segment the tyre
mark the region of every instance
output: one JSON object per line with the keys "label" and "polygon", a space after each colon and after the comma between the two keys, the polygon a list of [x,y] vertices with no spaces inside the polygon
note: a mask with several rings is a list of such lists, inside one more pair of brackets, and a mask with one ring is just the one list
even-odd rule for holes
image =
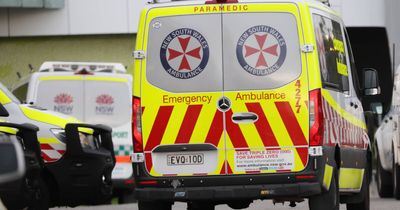
{"label": "tyre", "polygon": [[187,210],[215,210],[215,205],[213,204],[211,204],[206,201],[204,202],[188,202],[187,206]]}
{"label": "tyre", "polygon": [[172,205],[171,203],[156,201],[149,202],[139,201],[138,204],[139,210],[170,210],[172,209]]}
{"label": "tyre", "polygon": [[382,167],[380,159],[378,153],[377,161],[377,165],[376,180],[378,193],[381,198],[385,198],[392,197],[393,195],[393,187],[392,182],[393,178],[391,173],[387,171],[385,171]]}
{"label": "tyre", "polygon": [[309,198],[309,209],[312,210],[339,210],[339,192],[338,181],[338,177],[336,169],[334,169],[332,178],[330,186],[328,191],[324,192],[319,195],[315,196]]}
{"label": "tyre", "polygon": [[354,203],[349,203],[345,206],[347,206],[347,210],[369,210],[370,208],[370,189],[369,182],[370,184],[369,178],[370,176],[368,170],[366,174],[365,172],[362,188],[360,193],[362,194],[362,199],[360,202]]}
{"label": "tyre", "polygon": [[394,196],[396,200],[400,200],[400,166],[394,162],[396,161],[394,160],[393,160],[393,171],[392,175],[393,177],[393,196]]}
{"label": "tyre", "polygon": [[31,210],[49,210],[50,202],[50,197],[47,186],[43,180],[39,179],[40,180],[35,180],[36,184],[30,189],[26,186],[22,187],[19,194],[2,195],[1,199],[8,210],[20,210],[24,209]]}
{"label": "tyre", "polygon": [[48,188],[46,184],[43,179],[40,179],[39,182],[39,189],[35,192],[34,201],[28,206],[28,210],[49,210],[50,204],[50,196]]}

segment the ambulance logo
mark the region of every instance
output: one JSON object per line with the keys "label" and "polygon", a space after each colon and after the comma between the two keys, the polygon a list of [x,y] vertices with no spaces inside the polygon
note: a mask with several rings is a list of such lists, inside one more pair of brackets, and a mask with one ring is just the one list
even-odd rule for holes
{"label": "ambulance logo", "polygon": [[263,25],[259,25],[250,28],[245,31],[241,36],[238,41],[236,51],[238,61],[241,66],[249,73],[256,76],[265,76],[273,73],[279,69],[285,61],[287,50],[286,42],[284,38],[279,31],[271,27]]}
{"label": "ambulance logo", "polygon": [[193,29],[187,28],[182,28],[176,30],[172,32],[163,40],[160,52],[160,56],[162,65],[168,74],[176,78],[181,79],[189,79],[194,77],[200,74],[204,70],[207,65],[209,57],[209,47],[207,42],[204,36],[197,31]]}
{"label": "ambulance logo", "polygon": [[113,107],[114,102],[114,98],[111,96],[107,94],[102,94],[96,97],[96,104],[95,110],[96,114],[101,115],[113,115],[114,113],[114,105]]}
{"label": "ambulance logo", "polygon": [[73,104],[72,106],[73,101],[73,97],[70,95],[66,93],[60,93],[54,97],[54,102],[55,104],[53,108],[54,111],[69,115],[70,114],[73,112]]}

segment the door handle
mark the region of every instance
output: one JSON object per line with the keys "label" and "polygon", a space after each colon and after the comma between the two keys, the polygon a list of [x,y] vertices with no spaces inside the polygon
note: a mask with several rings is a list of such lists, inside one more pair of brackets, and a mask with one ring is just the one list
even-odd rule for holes
{"label": "door handle", "polygon": [[250,112],[244,112],[242,113],[234,113],[232,117],[232,121],[235,123],[239,124],[249,123],[253,123],[257,121],[258,119],[258,115],[254,113]]}

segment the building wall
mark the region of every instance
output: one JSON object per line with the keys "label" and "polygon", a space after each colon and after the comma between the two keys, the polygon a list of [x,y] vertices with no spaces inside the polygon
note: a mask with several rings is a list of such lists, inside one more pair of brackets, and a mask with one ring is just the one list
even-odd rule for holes
{"label": "building wall", "polygon": [[61,9],[38,9],[16,8],[0,8],[0,37],[8,36],[12,37],[21,36],[38,36],[61,35],[105,34],[137,33],[138,21],[140,12],[146,2],[145,0],[65,0],[65,7]]}
{"label": "building wall", "polygon": [[[92,35],[90,36],[61,36],[37,37],[0,38],[0,81],[10,88],[14,87],[24,80],[28,78],[30,70],[29,65],[36,71],[44,61],[77,61],[110,62],[119,62],[127,66],[129,72],[133,72],[133,64],[132,52],[134,48],[135,35]],[[21,74],[22,80],[17,77],[17,71]]]}

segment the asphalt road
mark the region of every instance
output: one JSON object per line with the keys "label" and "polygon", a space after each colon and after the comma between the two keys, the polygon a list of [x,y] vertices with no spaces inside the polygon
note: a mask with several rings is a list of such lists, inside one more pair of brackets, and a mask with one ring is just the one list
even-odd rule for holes
{"label": "asphalt road", "polygon": [[[395,199],[381,199],[377,194],[376,187],[373,183],[371,186],[371,210],[400,210],[400,201],[396,201]],[[246,210],[284,210],[288,209],[299,210],[308,210],[308,204],[307,200],[303,202],[298,204],[294,209],[288,206],[289,203],[285,203],[285,205],[279,204],[274,205],[271,200],[265,201],[256,201],[250,205],[250,207]],[[73,209],[75,210],[138,210],[137,204],[130,204],[128,205],[113,205],[107,206],[85,207],[79,207]],[[177,203],[173,206],[173,210],[186,210],[186,203]],[[218,205],[215,210],[232,210],[226,205]],[[69,208],[54,208],[51,210],[72,210]],[[341,210],[346,210],[346,206],[341,204]]]}

